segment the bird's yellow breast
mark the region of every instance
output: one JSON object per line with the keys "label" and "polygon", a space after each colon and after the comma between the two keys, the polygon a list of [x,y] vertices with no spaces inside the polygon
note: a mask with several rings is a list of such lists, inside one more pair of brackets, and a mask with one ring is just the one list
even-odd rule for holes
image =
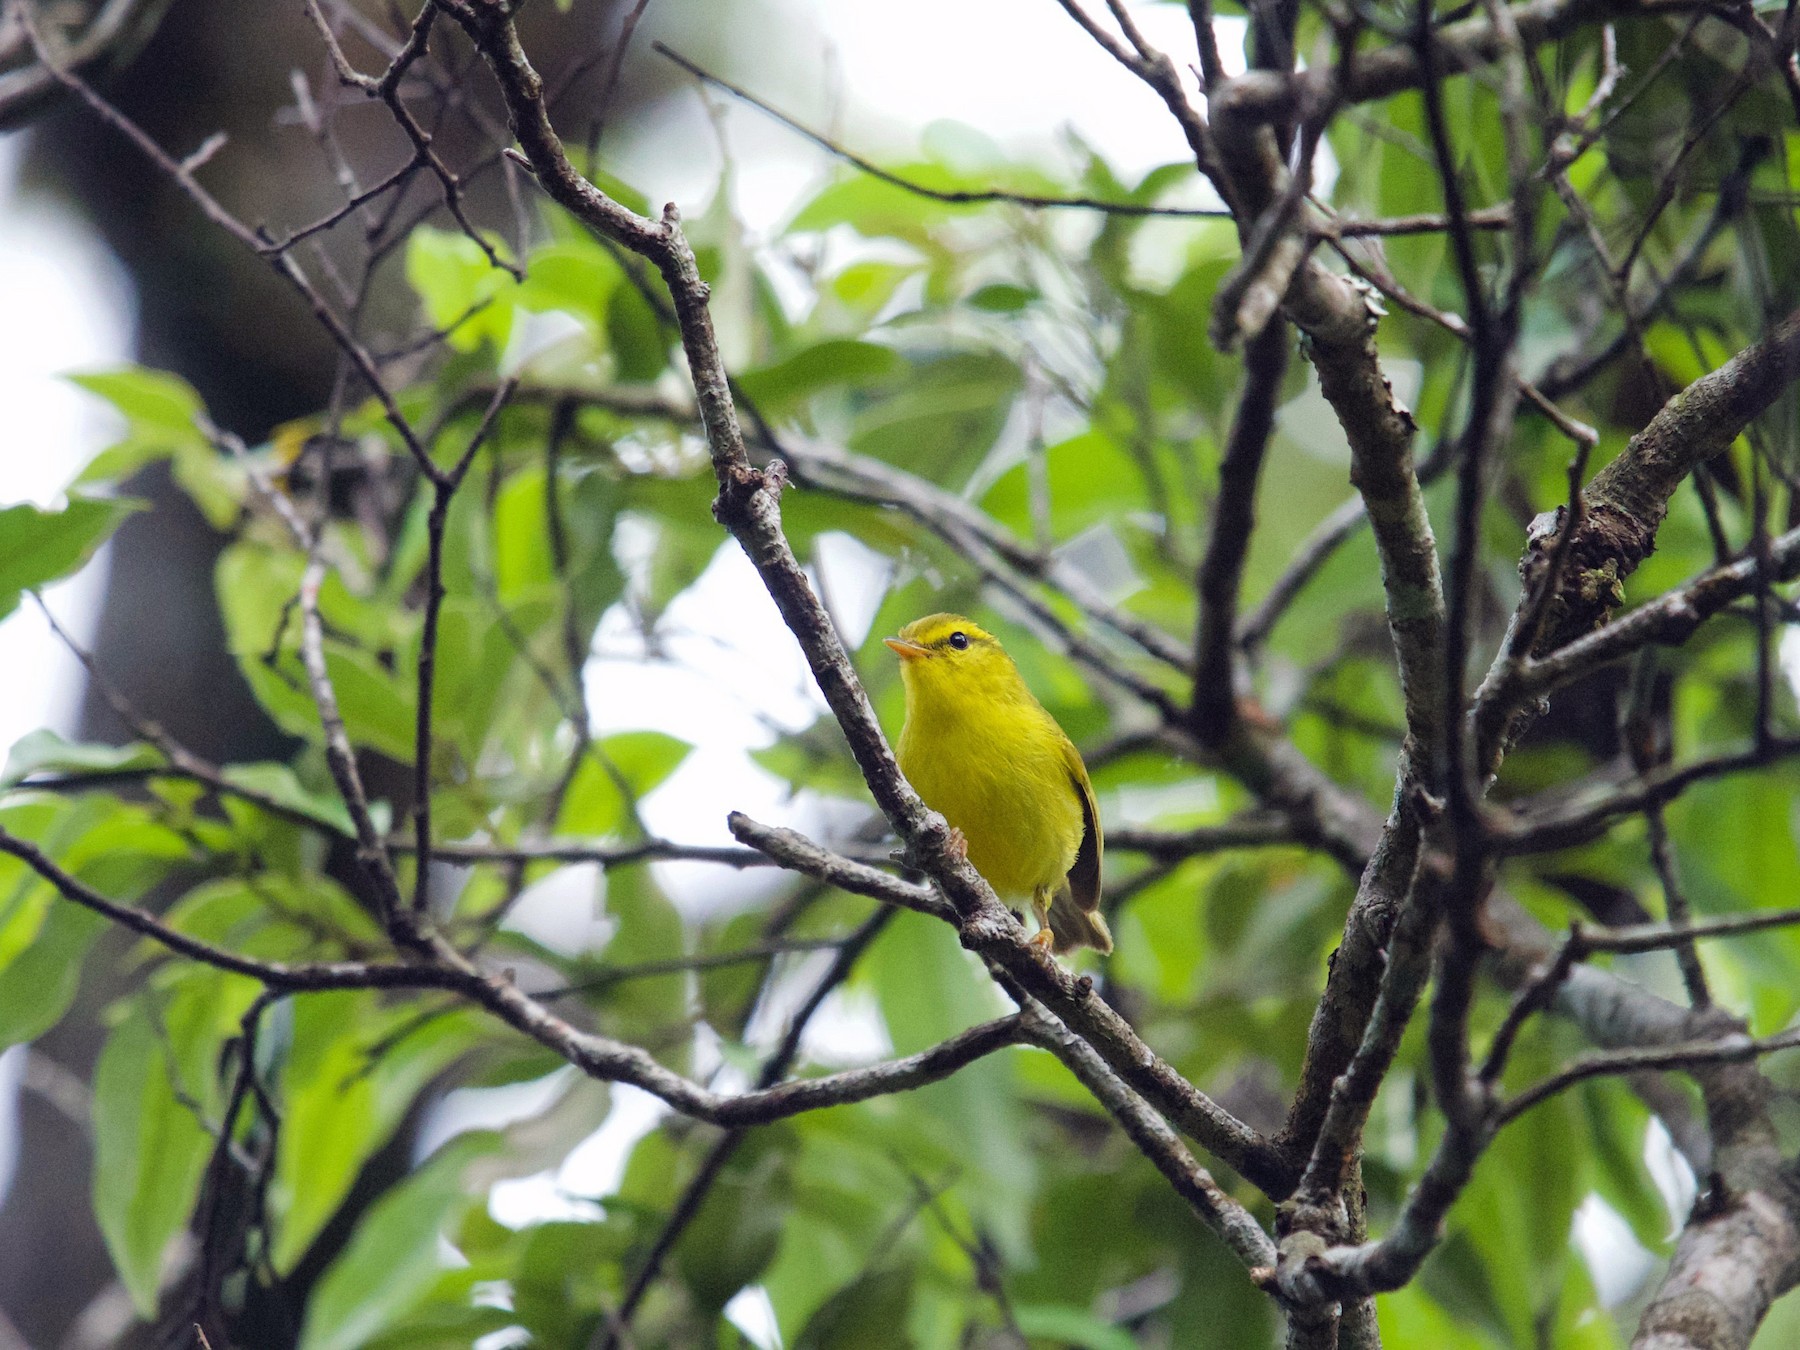
{"label": "bird's yellow breast", "polygon": [[1017,686],[971,692],[965,684],[940,688],[932,676],[921,672],[908,681],[907,717],[898,748],[899,765],[922,799],[965,835],[970,861],[999,894],[1023,897],[1059,886],[1075,861],[1084,829],[1080,791],[1071,777],[1063,732],[1016,678]]}

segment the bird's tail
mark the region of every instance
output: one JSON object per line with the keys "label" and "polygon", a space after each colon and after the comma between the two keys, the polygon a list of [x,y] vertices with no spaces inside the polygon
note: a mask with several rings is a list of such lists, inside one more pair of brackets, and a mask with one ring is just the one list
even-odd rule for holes
{"label": "bird's tail", "polygon": [[1103,915],[1099,911],[1083,909],[1076,903],[1069,887],[1065,884],[1058,891],[1051,902],[1048,913],[1054,953],[1062,954],[1084,946],[1093,948],[1103,954],[1110,953],[1113,948],[1112,936]]}

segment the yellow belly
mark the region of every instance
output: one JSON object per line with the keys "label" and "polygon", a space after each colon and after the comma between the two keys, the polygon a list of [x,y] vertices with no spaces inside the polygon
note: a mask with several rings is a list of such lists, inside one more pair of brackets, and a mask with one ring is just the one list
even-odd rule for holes
{"label": "yellow belly", "polygon": [[1058,740],[1046,737],[1006,741],[961,728],[948,754],[921,746],[910,720],[897,750],[900,766],[923,800],[965,835],[970,862],[999,894],[1025,898],[1060,885],[1073,863],[1084,832],[1081,805]]}

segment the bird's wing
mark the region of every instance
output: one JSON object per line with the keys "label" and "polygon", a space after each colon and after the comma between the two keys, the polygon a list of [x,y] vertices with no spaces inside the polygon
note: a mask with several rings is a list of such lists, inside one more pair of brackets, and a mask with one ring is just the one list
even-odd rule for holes
{"label": "bird's wing", "polygon": [[1072,743],[1064,737],[1062,751],[1071,784],[1080,802],[1083,819],[1083,834],[1075,860],[1067,876],[1071,894],[1079,909],[1091,912],[1099,909],[1101,898],[1101,860],[1103,845],[1102,830],[1089,779],[1083,761]]}

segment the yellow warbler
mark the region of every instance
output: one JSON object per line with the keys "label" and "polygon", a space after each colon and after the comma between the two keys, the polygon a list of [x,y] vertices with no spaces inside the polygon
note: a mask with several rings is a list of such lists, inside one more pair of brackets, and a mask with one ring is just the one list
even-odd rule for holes
{"label": "yellow warbler", "polygon": [[884,642],[901,657],[906,713],[898,748],[899,765],[922,799],[962,834],[969,860],[1000,896],[1029,897],[1041,928],[1034,940],[1061,953],[1086,945],[1109,953],[1113,940],[1099,910],[1102,832],[1087,771],[1074,745],[1032,693],[996,639],[971,621],[955,614],[935,614],[915,621]]}

